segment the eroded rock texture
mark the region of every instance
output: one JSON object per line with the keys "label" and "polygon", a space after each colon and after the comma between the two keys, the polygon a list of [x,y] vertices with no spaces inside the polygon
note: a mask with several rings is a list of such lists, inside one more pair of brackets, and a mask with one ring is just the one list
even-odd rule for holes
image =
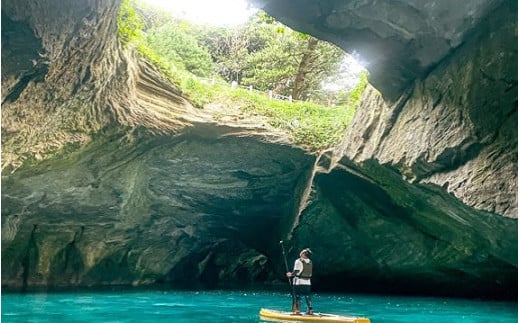
{"label": "eroded rock texture", "polygon": [[207,287],[226,281],[247,283],[264,281],[269,278],[266,251],[280,235],[276,228],[284,215],[293,207],[295,190],[307,176],[314,160],[299,150],[261,142],[256,138],[219,137],[214,131],[208,136],[204,125],[197,125],[190,133],[173,137],[141,135],[125,140],[118,134],[113,134],[69,156],[42,163],[36,167],[20,170],[4,181],[2,239],[4,263],[2,267],[4,284],[15,285],[53,286],[154,283],[158,280],[182,286],[205,283]]}
{"label": "eroded rock texture", "polygon": [[[515,294],[517,269],[517,221],[502,219],[495,214],[517,219],[517,18],[516,5],[510,2],[481,4],[477,2],[466,2],[472,9],[465,14],[444,4],[449,15],[437,17],[440,2],[421,4],[410,1],[391,6],[384,1],[321,2],[297,7],[292,1],[267,2],[264,8],[277,17],[304,31],[317,32],[325,38],[333,40],[347,50],[362,53],[361,59],[374,60],[373,53],[386,53],[377,59],[377,64],[368,64],[372,82],[383,95],[374,89],[369,88],[339,151],[332,159],[340,162],[331,175],[320,175],[315,182],[316,197],[300,218],[292,236],[298,245],[306,244],[309,235],[339,256],[331,257],[328,251],[322,250],[324,262],[341,263],[350,269],[336,269],[336,273],[322,280],[321,285],[338,286],[338,281],[368,289],[375,288],[363,278],[368,276],[382,288],[392,291],[421,290],[450,292],[454,290],[469,295],[478,294],[478,290],[493,294]],[[423,17],[423,27],[433,21],[441,21],[460,14],[469,19],[449,27],[459,29],[457,42],[445,41],[457,45],[448,50],[434,41],[428,27],[417,33],[407,32],[417,26],[417,17]],[[415,39],[407,44],[424,42],[434,45],[436,49],[423,53],[409,49],[401,53],[392,43],[411,38]],[[433,66],[409,73],[418,57],[424,57]],[[340,225],[333,235],[343,242],[328,242],[330,234],[318,238],[325,228]],[[333,27],[327,22],[341,14],[347,21],[337,20]],[[360,40],[353,33],[360,35],[375,34],[380,36]],[[402,7],[415,8],[413,16],[409,10],[392,11]],[[414,79],[413,85],[405,86],[408,75]],[[452,277],[459,276],[459,280],[445,279],[448,271]],[[455,34],[447,32],[441,36],[447,40]],[[395,97],[391,91],[406,88]],[[474,15],[477,11],[481,13],[477,25]],[[460,206],[453,196],[470,207]],[[380,47],[378,51],[370,50],[365,46]],[[447,24],[433,29],[440,32]]]}
{"label": "eroded rock texture", "polygon": [[441,186],[467,204],[476,208],[517,219],[517,117],[517,15],[507,6],[503,6],[482,22],[478,30],[462,46],[443,62],[423,81],[418,82],[394,104],[387,104],[374,93],[367,92],[364,102],[345,139],[344,153],[352,159],[358,161],[375,158],[381,163],[395,165],[410,181],[435,184]]}
{"label": "eroded rock texture", "polygon": [[286,283],[279,241],[284,238],[291,259],[303,247],[312,247],[316,265],[315,285],[317,290],[393,292],[515,298],[517,294],[517,159],[517,87],[516,8],[512,2],[469,1],[462,5],[449,2],[319,1],[263,1],[267,11],[293,27],[330,40],[351,51],[356,50],[368,62],[374,88],[369,89],[342,146],[324,155],[314,155],[290,144],[285,135],[270,129],[262,118],[245,119],[237,107],[214,105],[197,110],[182,93],[129,47],[122,46],[117,39],[116,19],[119,2],[96,0],[49,0],[27,1],[10,0],[2,2],[2,286],[7,289],[164,284],[171,287],[201,287],[244,286],[254,283]]}
{"label": "eroded rock texture", "polygon": [[398,173],[373,161],[365,161],[360,168],[345,157],[330,174],[321,174],[316,177],[314,199],[300,217],[300,224],[292,233],[292,242],[298,246],[311,244],[314,248],[314,259],[319,269],[314,282],[322,288],[335,291],[348,290],[375,291],[389,293],[414,293],[468,296],[490,296],[514,298],[516,293],[517,259],[517,221],[483,212],[477,212],[433,185],[407,184]]}

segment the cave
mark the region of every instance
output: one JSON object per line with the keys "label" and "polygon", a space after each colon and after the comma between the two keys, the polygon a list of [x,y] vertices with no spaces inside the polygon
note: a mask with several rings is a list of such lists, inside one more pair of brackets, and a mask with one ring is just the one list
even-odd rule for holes
{"label": "cave", "polygon": [[284,261],[279,242],[284,241],[291,256],[306,246],[313,249],[317,268],[314,279],[317,290],[344,292],[362,292],[456,296],[517,299],[517,127],[517,1],[480,1],[423,3],[419,1],[276,1],[250,0],[253,4],[292,28],[334,43],[348,53],[358,53],[366,63],[371,76],[360,106],[339,147],[317,154],[290,142],[284,134],[233,115],[229,118],[215,119],[216,112],[198,107],[152,64],[118,40],[117,17],[121,1],[85,0],[9,0],[2,2],[2,287],[6,290],[45,290],[113,286],[151,286],[220,288],[232,286],[269,286],[283,283]]}

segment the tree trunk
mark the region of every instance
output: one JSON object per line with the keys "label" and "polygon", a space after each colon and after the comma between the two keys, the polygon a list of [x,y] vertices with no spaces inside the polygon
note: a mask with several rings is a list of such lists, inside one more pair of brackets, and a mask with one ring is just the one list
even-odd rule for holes
{"label": "tree trunk", "polygon": [[309,67],[312,62],[313,54],[316,48],[318,43],[317,39],[313,37],[309,37],[307,41],[307,48],[304,53],[301,59],[295,79],[294,84],[292,91],[292,99],[302,100],[302,95],[306,86],[306,77],[310,70]]}

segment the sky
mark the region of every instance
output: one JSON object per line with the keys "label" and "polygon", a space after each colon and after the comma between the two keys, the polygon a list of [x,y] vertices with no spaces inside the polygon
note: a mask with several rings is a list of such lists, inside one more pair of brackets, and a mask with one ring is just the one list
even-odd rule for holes
{"label": "sky", "polygon": [[252,15],[257,12],[257,9],[252,7],[244,0],[143,0],[145,2],[181,16],[192,22],[202,24],[207,24],[215,26],[231,26],[238,25],[245,22]]}

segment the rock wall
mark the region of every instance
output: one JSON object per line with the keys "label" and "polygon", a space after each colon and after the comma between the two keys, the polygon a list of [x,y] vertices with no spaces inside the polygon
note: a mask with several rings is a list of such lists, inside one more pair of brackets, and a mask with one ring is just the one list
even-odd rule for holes
{"label": "rock wall", "polygon": [[310,246],[314,253],[312,257],[317,270],[313,283],[323,289],[333,291],[356,291],[403,294],[410,293],[475,297],[515,298],[517,293],[517,221],[485,212],[479,212],[465,205],[436,185],[408,183],[392,168],[383,166],[374,160],[367,160],[360,164],[356,164],[344,157],[330,173],[316,176],[312,201],[300,216],[299,224],[292,233],[291,246]]}
{"label": "rock wall", "polygon": [[367,92],[345,139],[343,150],[345,155],[356,162],[376,158],[380,163],[393,165],[411,182],[435,184],[442,187],[468,205],[478,209],[513,218],[518,217],[517,198],[517,121],[518,117],[517,100],[517,15],[507,6],[502,6],[483,22],[478,30],[459,48],[434,69],[425,80],[420,80],[394,104],[388,104],[373,90]]}
{"label": "rock wall", "polygon": [[[20,169],[12,175],[3,178],[2,213],[2,282],[6,288],[51,288],[72,286],[131,285],[153,284],[157,282],[170,283],[177,287],[201,284],[208,288],[226,281],[247,283],[267,281],[272,273],[265,254],[273,241],[278,241],[280,233],[276,228],[282,219],[294,206],[294,196],[300,182],[305,182],[314,159],[300,150],[263,142],[257,138],[217,136],[214,131],[208,135],[208,125],[200,124],[184,134],[172,137],[135,132],[131,138],[118,132],[106,134],[75,153]],[[229,132],[223,127],[221,135]]]}
{"label": "rock wall", "polygon": [[315,261],[327,264],[315,280],[321,286],[335,291],[339,288],[402,293],[413,292],[417,293],[473,296],[482,295],[516,298],[517,289],[517,134],[517,15],[507,6],[502,6],[481,25],[453,54],[446,58],[424,79],[419,79],[393,103],[388,101],[375,89],[369,86],[341,147],[331,157],[331,163],[338,163],[331,172],[316,176],[314,196],[309,206],[300,216],[299,225],[293,232],[293,242],[298,246],[311,245],[315,248]]}
{"label": "rock wall", "polygon": [[64,150],[70,150],[91,142],[92,134],[112,126],[135,127],[143,126],[157,133],[175,133],[195,121],[208,120],[183,97],[179,89],[159,73],[148,63],[138,58],[136,51],[121,45],[117,35],[117,15],[120,1],[97,1],[73,0],[64,5],[58,1],[45,0],[27,3],[18,1],[5,1],[2,5],[2,40],[2,147],[2,171],[12,172],[27,161],[47,159]]}

